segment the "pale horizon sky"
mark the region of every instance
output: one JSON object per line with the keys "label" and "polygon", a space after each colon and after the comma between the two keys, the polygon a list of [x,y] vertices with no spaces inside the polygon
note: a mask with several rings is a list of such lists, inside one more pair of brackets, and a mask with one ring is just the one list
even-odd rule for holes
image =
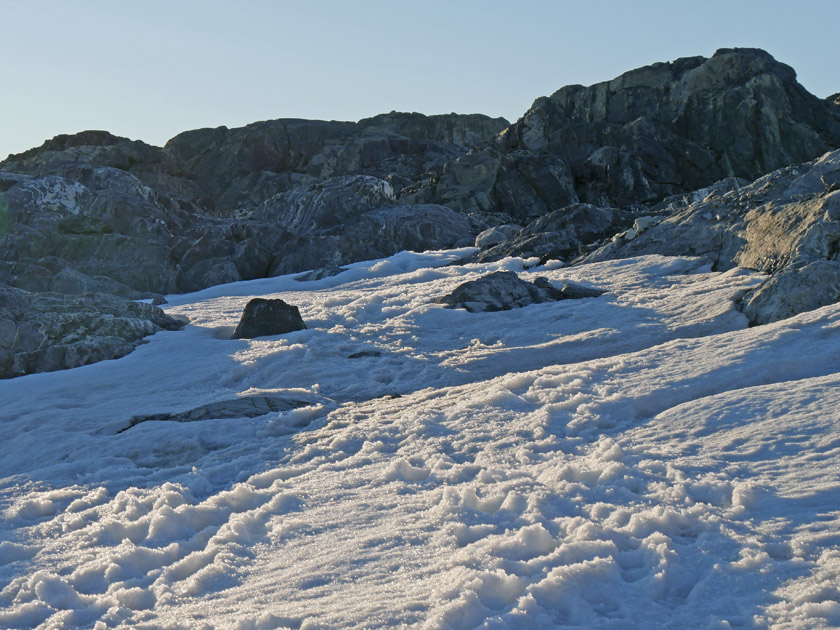
{"label": "pale horizon sky", "polygon": [[821,98],[840,91],[840,0],[743,0],[691,2],[655,0],[526,1],[475,0],[408,2],[376,0],[341,2],[146,0],[140,2],[0,0],[3,29],[4,94],[0,104],[0,158],[37,146],[57,134],[99,129],[158,145],[184,130],[223,125],[233,127],[272,118],[355,120],[391,110],[426,113],[482,113],[515,121],[536,99],[569,84],[592,84],[644,65],[694,55],[708,56],[721,47],[760,47],[794,68],[805,88]]}

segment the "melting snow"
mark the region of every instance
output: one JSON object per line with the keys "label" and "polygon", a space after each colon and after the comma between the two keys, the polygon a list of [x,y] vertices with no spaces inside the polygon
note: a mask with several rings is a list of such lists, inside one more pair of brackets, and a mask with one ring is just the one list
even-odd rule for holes
{"label": "melting snow", "polygon": [[[116,361],[0,382],[0,628],[233,628],[238,630],[408,627],[431,628],[815,628],[840,626],[840,387],[840,304],[766,326],[749,329],[733,303],[765,277],[745,270],[713,273],[696,259],[648,257],[567,268],[514,259],[482,265],[452,265],[465,251],[398,255],[353,266],[336,276],[306,283],[285,277],[232,284],[170,299],[169,312],[191,318],[184,331],[158,333],[132,354]],[[498,270],[589,284],[609,291],[599,298],[564,301],[497,313],[469,313],[434,303],[464,281]],[[228,339],[248,298],[279,297],[299,306],[308,330],[246,341]],[[175,414],[241,396],[273,396],[298,401],[300,406],[259,416],[180,422],[151,420],[131,425],[134,417]]]}

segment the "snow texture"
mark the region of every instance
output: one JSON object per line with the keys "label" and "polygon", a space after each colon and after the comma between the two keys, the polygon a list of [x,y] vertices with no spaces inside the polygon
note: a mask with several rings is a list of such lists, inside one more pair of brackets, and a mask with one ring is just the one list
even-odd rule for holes
{"label": "snow texture", "polygon": [[[304,283],[284,277],[225,285],[170,299],[169,314],[190,317],[191,324],[179,332],[162,332],[122,359],[0,382],[0,628],[231,628],[239,630],[408,627],[461,630],[471,628],[827,628],[840,626],[840,427],[840,304],[751,329],[734,304],[766,276],[740,269],[714,274],[697,259],[653,256],[570,267],[511,258],[491,264],[451,265],[471,249],[397,256],[352,266],[335,276]],[[434,301],[466,281],[508,269],[528,281],[538,276],[607,289],[603,296],[490,313],[447,309]],[[272,337],[235,341],[229,338],[245,303],[252,297],[279,298],[298,306],[309,329]],[[260,415],[228,413],[240,396],[296,401]],[[200,408],[193,421],[166,420]]]}

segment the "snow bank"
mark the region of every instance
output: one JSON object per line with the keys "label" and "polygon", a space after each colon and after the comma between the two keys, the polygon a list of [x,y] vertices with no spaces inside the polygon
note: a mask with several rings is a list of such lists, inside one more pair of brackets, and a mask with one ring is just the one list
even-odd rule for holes
{"label": "snow bank", "polygon": [[[750,330],[733,303],[764,278],[743,269],[714,274],[694,259],[650,257],[582,266],[534,268],[518,258],[483,265],[447,266],[460,252],[436,252],[358,264],[332,278],[303,283],[288,277],[228,285],[173,299],[169,311],[189,316],[192,324],[179,333],[161,333],[126,358],[80,368],[0,382],[0,512],[0,626],[11,628],[236,628],[241,630],[388,627],[463,628],[832,627],[840,622],[837,498],[840,494],[840,469],[837,465],[840,305]],[[503,269],[603,287],[606,295],[497,313],[470,313],[442,308],[433,301],[468,279]],[[218,332],[234,325],[248,297],[277,296],[298,305],[309,329],[283,336],[233,341]],[[127,429],[133,416],[178,412],[243,395],[274,395],[306,400],[306,407],[261,416],[181,422],[147,421]],[[348,358],[369,348],[380,355]]]}

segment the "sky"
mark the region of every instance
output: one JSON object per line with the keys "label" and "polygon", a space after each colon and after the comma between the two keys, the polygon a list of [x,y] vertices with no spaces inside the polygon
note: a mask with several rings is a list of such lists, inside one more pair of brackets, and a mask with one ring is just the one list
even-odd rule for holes
{"label": "sky", "polygon": [[820,98],[840,91],[840,39],[836,35],[840,6],[836,0],[759,0],[686,2],[674,0],[555,0],[476,0],[407,2],[390,0],[320,1],[283,1],[145,0],[141,2],[0,0],[3,88],[0,104],[0,158],[38,145],[57,134],[98,128],[160,146],[179,132],[202,127],[239,126],[258,120],[288,117],[353,120],[393,110],[426,113],[482,113],[517,120],[536,98],[570,84],[593,84],[646,64],[695,55],[709,56],[719,47],[761,47],[796,69],[801,83]]}

